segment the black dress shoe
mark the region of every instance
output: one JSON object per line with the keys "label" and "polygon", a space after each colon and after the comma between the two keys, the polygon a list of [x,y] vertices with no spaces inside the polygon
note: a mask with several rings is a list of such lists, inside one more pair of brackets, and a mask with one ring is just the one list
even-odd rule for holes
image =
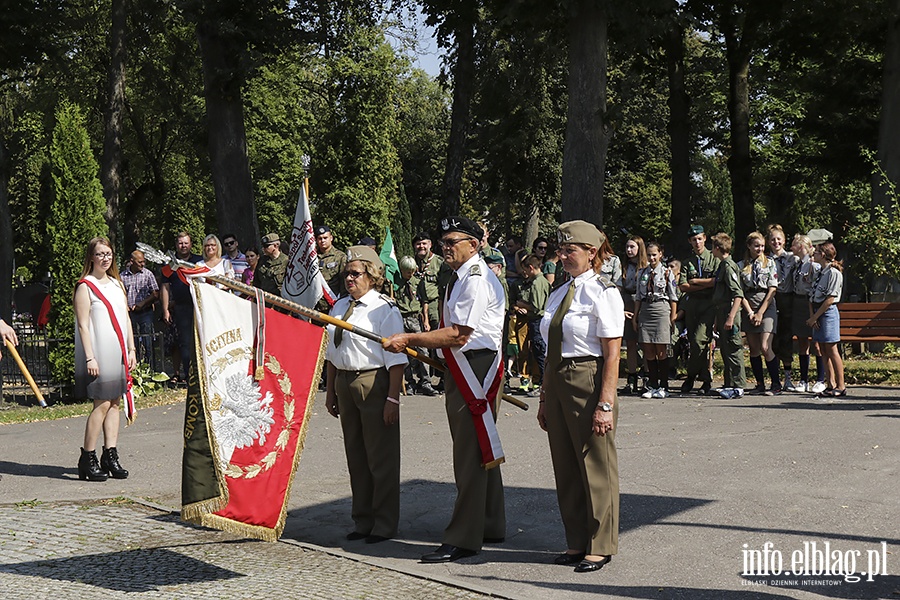
{"label": "black dress shoe", "polygon": [[346,535],[346,539],[349,541],[355,541],[367,538],[369,534],[362,533],[354,531]]}
{"label": "black dress shoe", "polygon": [[568,566],[578,564],[584,559],[585,553],[581,552],[575,554],[563,553],[559,555],[555,558],[554,563],[558,565]]}
{"label": "black dress shoe", "polygon": [[584,558],[575,568],[573,572],[580,573],[598,571],[605,565],[611,561],[611,555],[599,561],[592,561]]}
{"label": "black dress shoe", "polygon": [[423,555],[420,560],[424,563],[437,563],[452,562],[462,558],[474,556],[477,552],[447,544],[443,544],[433,552]]}
{"label": "black dress shoe", "polygon": [[488,544],[500,544],[505,542],[505,537],[484,537],[483,539],[483,543]]}
{"label": "black dress shoe", "polygon": [[365,544],[374,544],[386,541],[390,539],[389,537],[381,536],[382,535],[371,534],[365,538]]}

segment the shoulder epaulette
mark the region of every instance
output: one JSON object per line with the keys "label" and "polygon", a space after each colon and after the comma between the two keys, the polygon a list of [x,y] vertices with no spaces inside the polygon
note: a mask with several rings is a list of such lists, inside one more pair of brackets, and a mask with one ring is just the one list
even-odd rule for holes
{"label": "shoulder epaulette", "polygon": [[604,289],[613,288],[617,286],[613,283],[609,276],[604,274],[598,274],[595,279]]}
{"label": "shoulder epaulette", "polygon": [[470,267],[469,274],[471,276],[481,276],[482,272],[480,268],[480,265],[476,264],[475,264]]}
{"label": "shoulder epaulette", "polygon": [[396,306],[397,304],[394,298],[393,298],[388,295],[384,294],[380,294],[380,297],[388,303],[389,305]]}

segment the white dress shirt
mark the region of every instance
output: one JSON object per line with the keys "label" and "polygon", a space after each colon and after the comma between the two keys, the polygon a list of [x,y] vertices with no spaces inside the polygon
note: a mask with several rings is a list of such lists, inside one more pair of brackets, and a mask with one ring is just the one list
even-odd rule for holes
{"label": "white dress shirt", "polygon": [[[574,358],[592,356],[603,356],[600,338],[621,338],[624,330],[624,303],[618,288],[614,285],[606,286],[591,268],[574,279],[576,287],[572,303],[562,322],[562,358]],[[567,283],[559,287],[550,294],[540,326],[541,334],[545,340],[549,340],[549,326],[554,314],[566,295],[569,287]]]}
{"label": "white dress shirt", "polygon": [[505,296],[502,285],[497,277],[487,266],[480,253],[477,253],[456,270],[458,279],[446,300],[444,307],[444,326],[458,325],[472,328],[473,332],[461,351],[484,349],[499,351],[501,347],[503,327],[505,318]]}
{"label": "white dress shirt", "polygon": [[[368,370],[407,364],[406,354],[396,354],[383,349],[381,343],[366,338],[343,330],[341,346],[335,346],[335,325],[327,325],[329,337],[325,358],[339,370]],[[391,303],[375,290],[371,290],[360,298],[347,322],[385,337],[404,332],[403,319],[395,304]],[[337,301],[331,311],[331,315],[340,318],[346,311],[353,299],[349,296],[344,296]]]}

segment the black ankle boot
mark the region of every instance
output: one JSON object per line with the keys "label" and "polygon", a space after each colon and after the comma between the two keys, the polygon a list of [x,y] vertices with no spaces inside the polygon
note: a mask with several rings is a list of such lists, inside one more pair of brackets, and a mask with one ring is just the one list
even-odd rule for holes
{"label": "black ankle boot", "polygon": [[104,473],[108,473],[113,479],[126,479],[129,473],[120,465],[117,450],[115,447],[108,448],[104,447],[100,462],[100,468]]}
{"label": "black ankle boot", "polygon": [[95,450],[87,451],[81,448],[81,454],[78,465],[79,479],[93,481],[106,481],[108,477],[106,473],[100,468]]}

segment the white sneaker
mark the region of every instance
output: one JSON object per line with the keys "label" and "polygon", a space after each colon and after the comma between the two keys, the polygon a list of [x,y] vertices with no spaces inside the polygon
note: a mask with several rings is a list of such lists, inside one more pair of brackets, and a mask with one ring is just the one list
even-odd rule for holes
{"label": "white sneaker", "polygon": [[820,394],[821,392],[825,391],[827,387],[825,383],[816,381],[809,389],[809,392],[816,394]]}
{"label": "white sneaker", "polygon": [[670,396],[667,390],[663,388],[659,388],[653,391],[652,398],[659,399],[664,399]]}
{"label": "white sneaker", "polygon": [[805,393],[807,390],[807,382],[801,380],[798,384],[794,385],[785,385],[784,387],[785,391],[796,393]]}
{"label": "white sneaker", "polygon": [[655,394],[657,390],[648,388],[645,392],[641,394],[642,399],[643,398],[649,399],[655,397],[654,394]]}
{"label": "white sneaker", "polygon": [[732,388],[721,388],[718,392],[720,397],[724,399],[730,399],[733,397],[735,390]]}

